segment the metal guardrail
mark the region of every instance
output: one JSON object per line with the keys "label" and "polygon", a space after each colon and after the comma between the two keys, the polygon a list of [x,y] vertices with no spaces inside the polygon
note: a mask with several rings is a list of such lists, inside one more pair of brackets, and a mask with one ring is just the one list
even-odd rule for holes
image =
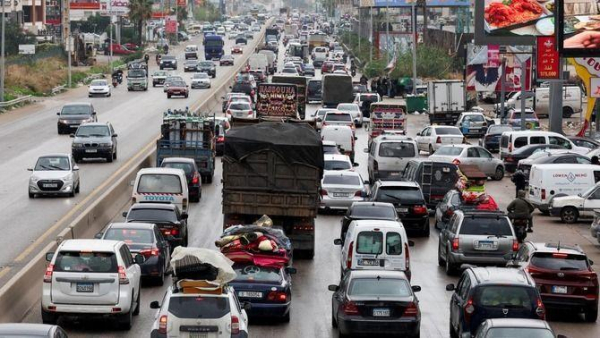
{"label": "metal guardrail", "polygon": [[53,88],[52,87],[51,93],[52,95],[56,95],[56,94],[61,92],[65,90],[66,89],[66,85],[59,85],[61,86],[57,86]]}
{"label": "metal guardrail", "polygon": [[10,101],[0,102],[0,110],[3,110],[14,105],[21,103],[30,101],[32,97],[31,95],[26,95],[28,96],[23,96]]}

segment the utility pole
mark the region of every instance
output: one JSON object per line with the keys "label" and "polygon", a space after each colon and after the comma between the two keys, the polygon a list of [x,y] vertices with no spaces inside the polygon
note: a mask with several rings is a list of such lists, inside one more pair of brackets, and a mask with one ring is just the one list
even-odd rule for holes
{"label": "utility pole", "polygon": [[112,0],[108,0],[109,4],[109,19],[110,35],[109,40],[110,38],[109,47],[109,52],[110,50],[109,57],[109,61],[111,69],[111,76],[114,71],[113,66],[113,52],[114,48],[113,43],[113,27],[112,4]]}
{"label": "utility pole", "polygon": [[374,42],[373,33],[373,7],[371,7],[369,8],[370,16],[370,62],[372,62],[373,58],[373,46]]}
{"label": "utility pole", "polygon": [[5,72],[6,74],[5,67],[5,0],[0,0],[2,3],[2,11],[1,26],[2,30],[1,39],[0,64],[1,68],[0,81],[0,102],[4,102],[4,90]]}
{"label": "utility pole", "polygon": [[64,37],[66,37],[65,45],[67,50],[68,62],[68,87],[70,88],[72,84],[72,71],[71,48],[71,41],[70,18],[70,6],[68,0],[63,0],[63,15],[65,16],[63,20],[64,26]]}
{"label": "utility pole", "polygon": [[417,26],[416,3],[413,3],[411,17],[413,34],[412,55],[412,67],[413,73],[412,90],[412,94],[415,95],[416,93],[417,68]]}
{"label": "utility pole", "polygon": [[390,52],[389,48],[390,44],[389,35],[389,4],[390,0],[387,0],[386,3],[386,46],[387,60],[388,64],[390,60]]}

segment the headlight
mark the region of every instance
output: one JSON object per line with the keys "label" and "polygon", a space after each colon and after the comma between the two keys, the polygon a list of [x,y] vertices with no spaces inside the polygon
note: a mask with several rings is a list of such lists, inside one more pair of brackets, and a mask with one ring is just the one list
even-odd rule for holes
{"label": "headlight", "polygon": [[81,122],[87,123],[92,122],[94,122],[94,118],[92,117],[89,118]]}
{"label": "headlight", "polygon": [[70,173],[69,174],[62,178],[62,180],[66,183],[68,183],[72,181],[73,179],[73,175],[74,174]]}
{"label": "headlight", "polygon": [[69,122],[69,121],[64,119],[60,119],[59,122],[64,124],[68,124]]}
{"label": "headlight", "polygon": [[100,143],[99,146],[104,147],[111,147],[112,145],[112,143]]}
{"label": "headlight", "polygon": [[81,143],[72,143],[72,148],[82,148],[85,146]]}
{"label": "headlight", "polygon": [[30,178],[30,182],[33,183],[34,183],[38,182],[40,178],[36,176],[31,176]]}

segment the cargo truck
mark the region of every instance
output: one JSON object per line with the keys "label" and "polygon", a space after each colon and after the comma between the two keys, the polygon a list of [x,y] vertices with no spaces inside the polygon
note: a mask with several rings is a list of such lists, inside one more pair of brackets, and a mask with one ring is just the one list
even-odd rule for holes
{"label": "cargo truck", "polygon": [[323,76],[322,89],[322,99],[323,107],[330,108],[336,108],[339,103],[353,103],[353,87],[352,78],[350,75],[336,74],[328,74]]}
{"label": "cargo truck", "polygon": [[298,112],[300,119],[304,120],[305,116],[306,108],[307,84],[308,81],[306,77],[302,76],[273,75],[272,78],[271,83],[293,84],[297,86],[298,108]]}
{"label": "cargo truck", "polygon": [[192,158],[195,160],[203,182],[212,183],[214,173],[215,155],[214,119],[195,116],[184,111],[170,111],[164,114],[161,129],[161,136],[157,143],[157,147],[156,166],[159,167],[165,157],[181,157]]}
{"label": "cargo truck", "polygon": [[301,123],[263,122],[242,127],[232,128],[225,139],[223,162],[223,180],[222,199],[224,219],[223,229],[239,224],[251,224],[264,215],[272,218],[274,227],[281,227],[291,241],[295,253],[313,259],[315,247],[315,221],[319,204],[319,190],[323,169],[322,142],[317,132],[307,124]]}
{"label": "cargo truck", "polygon": [[432,81],[428,83],[427,96],[429,119],[431,123],[455,125],[461,113],[465,111],[465,97],[466,95],[464,82],[459,80],[441,80],[437,81]]}
{"label": "cargo truck", "polygon": [[298,103],[297,86],[292,84],[268,83],[262,83],[258,85],[258,90],[256,106],[257,117],[285,117],[294,119],[298,119]]}

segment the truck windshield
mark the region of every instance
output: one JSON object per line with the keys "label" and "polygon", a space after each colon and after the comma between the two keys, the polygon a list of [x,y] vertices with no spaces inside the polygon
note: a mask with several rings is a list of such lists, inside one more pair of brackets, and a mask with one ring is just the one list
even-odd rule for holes
{"label": "truck windshield", "polygon": [[130,69],[128,73],[128,77],[138,78],[141,77],[146,77],[146,73],[144,70],[140,69]]}
{"label": "truck windshield", "polygon": [[209,40],[204,43],[205,47],[214,48],[218,47],[222,47],[223,45],[223,41],[221,40]]}
{"label": "truck windshield", "polygon": [[159,174],[143,174],[140,178],[137,190],[138,193],[158,193],[181,194],[182,192],[182,186],[179,177],[175,175]]}

